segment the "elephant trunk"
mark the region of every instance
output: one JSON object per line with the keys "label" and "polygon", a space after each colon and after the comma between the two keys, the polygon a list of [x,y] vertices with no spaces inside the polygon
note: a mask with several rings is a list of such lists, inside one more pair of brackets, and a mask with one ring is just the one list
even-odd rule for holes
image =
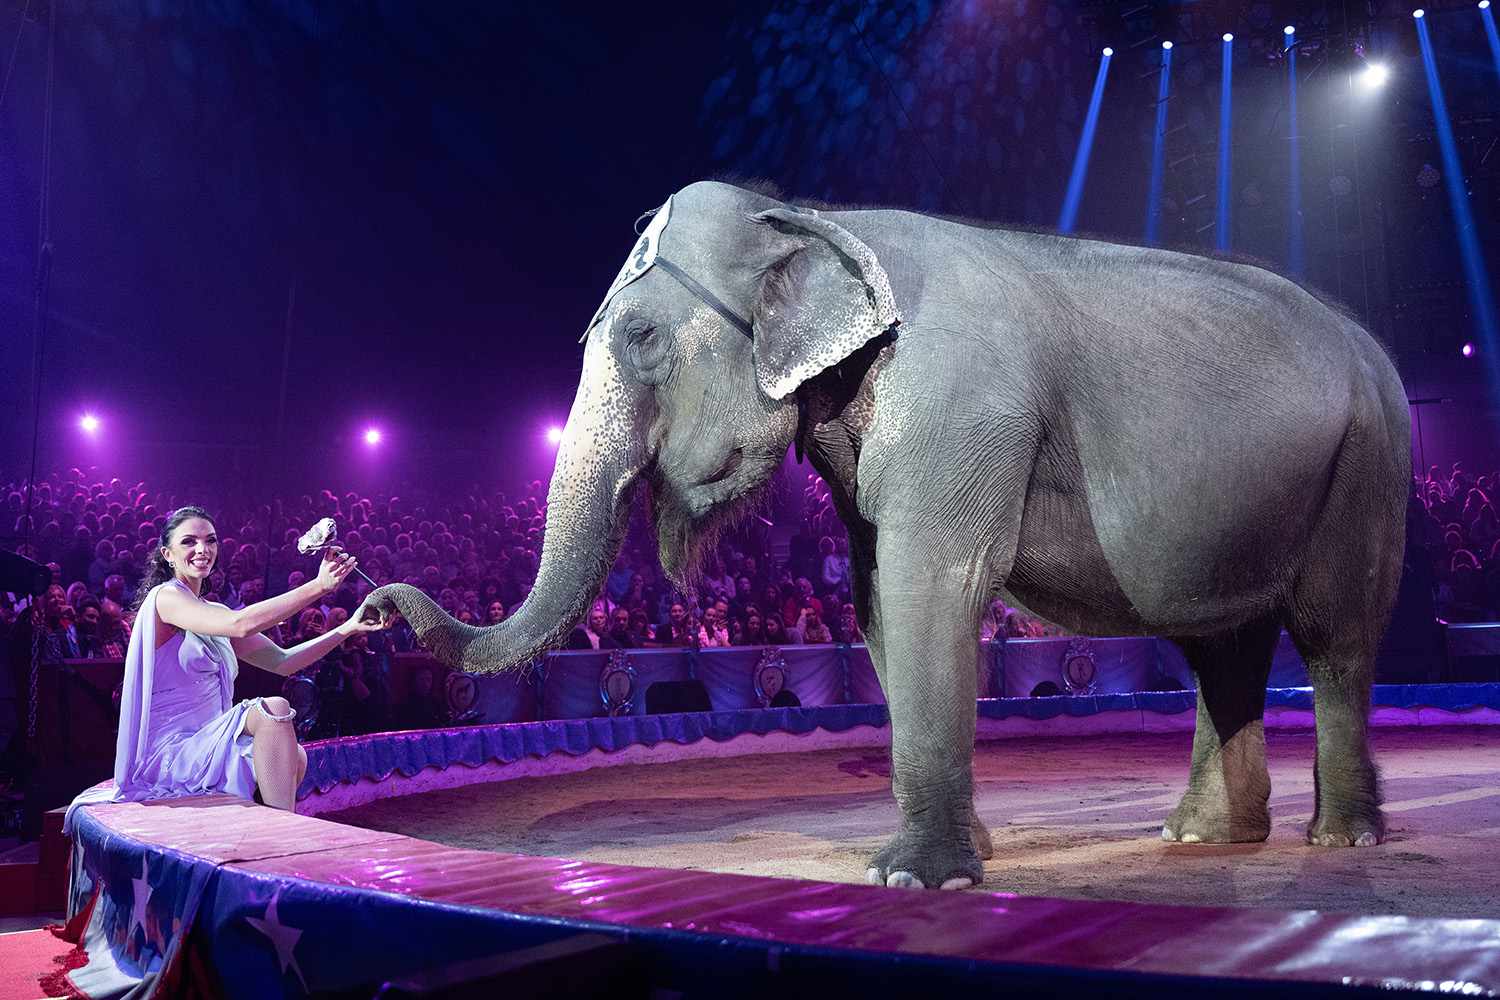
{"label": "elephant trunk", "polygon": [[583,374],[560,445],[548,496],[544,540],[537,577],[530,594],[507,620],[481,629],[456,621],[417,588],[399,584],[378,588],[365,601],[379,611],[398,610],[414,630],[421,644],[447,665],[471,673],[493,673],[528,662],[547,649],[560,643],[573,629],[598,594],[622,544],[635,485],[645,463],[644,428],[640,412],[643,397],[622,379],[604,337],[595,335],[586,348]]}

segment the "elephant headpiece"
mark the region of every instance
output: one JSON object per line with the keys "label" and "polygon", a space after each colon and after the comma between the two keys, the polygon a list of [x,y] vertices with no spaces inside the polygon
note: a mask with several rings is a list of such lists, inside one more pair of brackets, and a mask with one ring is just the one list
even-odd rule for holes
{"label": "elephant headpiece", "polygon": [[747,337],[753,338],[751,322],[736,312],[689,274],[670,260],[659,255],[661,236],[671,216],[672,197],[664,205],[641,217],[651,217],[651,221],[639,238],[590,322],[581,341],[587,338],[589,332],[602,317],[616,293],[646,273],[653,265],[657,265]]}

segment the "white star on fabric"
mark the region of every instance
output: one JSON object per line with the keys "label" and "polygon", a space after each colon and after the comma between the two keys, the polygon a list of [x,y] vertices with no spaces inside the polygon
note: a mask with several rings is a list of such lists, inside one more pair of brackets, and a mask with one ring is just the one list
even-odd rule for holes
{"label": "white star on fabric", "polygon": [[276,951],[283,977],[289,967],[295,972],[305,991],[310,991],[305,978],[295,958],[294,951],[296,944],[303,932],[285,925],[280,922],[277,912],[277,906],[280,890],[278,887],[262,918],[244,917],[245,921],[269,939]]}
{"label": "white star on fabric", "polygon": [[152,936],[146,925],[148,903],[153,890],[149,882],[148,869],[144,856],[141,877],[130,879],[133,888],[132,911],[126,937],[128,946],[133,946],[135,927],[140,926],[147,943],[152,943]]}

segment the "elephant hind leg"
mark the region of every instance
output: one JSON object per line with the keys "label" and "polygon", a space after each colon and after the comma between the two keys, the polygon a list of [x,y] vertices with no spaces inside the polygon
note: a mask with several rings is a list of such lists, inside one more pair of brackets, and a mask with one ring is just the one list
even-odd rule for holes
{"label": "elephant hind leg", "polygon": [[[1314,815],[1306,833],[1309,843],[1321,846],[1372,846],[1384,840],[1385,832],[1377,768],[1370,754],[1368,740],[1368,713],[1379,634],[1365,624],[1372,611],[1348,607],[1348,590],[1359,590],[1359,574],[1352,571],[1308,586],[1299,585],[1299,609],[1289,624],[1289,631],[1305,663],[1314,692],[1316,734]],[[1323,591],[1321,600],[1309,601],[1308,591]]]}
{"label": "elephant hind leg", "polygon": [[1307,667],[1314,693],[1316,722],[1315,809],[1307,834],[1309,843],[1322,846],[1373,846],[1385,838],[1378,773],[1368,745],[1368,715],[1377,651],[1394,600],[1401,572],[1407,480],[1406,443],[1380,445],[1373,434],[1352,429],[1336,466],[1327,503],[1314,530],[1303,569],[1296,580],[1287,611],[1287,628]]}
{"label": "elephant hind leg", "polygon": [[1198,680],[1197,716],[1188,789],[1163,826],[1162,839],[1187,843],[1263,842],[1270,830],[1268,803],[1270,787],[1265,748],[1263,718],[1266,686],[1280,626],[1275,617],[1267,617],[1216,636],[1176,638]]}

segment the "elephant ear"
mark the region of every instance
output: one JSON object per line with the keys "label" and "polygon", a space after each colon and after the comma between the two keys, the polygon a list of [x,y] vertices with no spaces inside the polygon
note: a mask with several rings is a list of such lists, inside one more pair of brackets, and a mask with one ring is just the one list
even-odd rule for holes
{"label": "elephant ear", "polygon": [[770,397],[780,401],[806,381],[845,358],[899,321],[888,276],[871,249],[844,228],[814,213],[778,208],[752,215],[751,220],[779,232],[777,259],[763,272],[752,316],[754,360],[759,387]]}

